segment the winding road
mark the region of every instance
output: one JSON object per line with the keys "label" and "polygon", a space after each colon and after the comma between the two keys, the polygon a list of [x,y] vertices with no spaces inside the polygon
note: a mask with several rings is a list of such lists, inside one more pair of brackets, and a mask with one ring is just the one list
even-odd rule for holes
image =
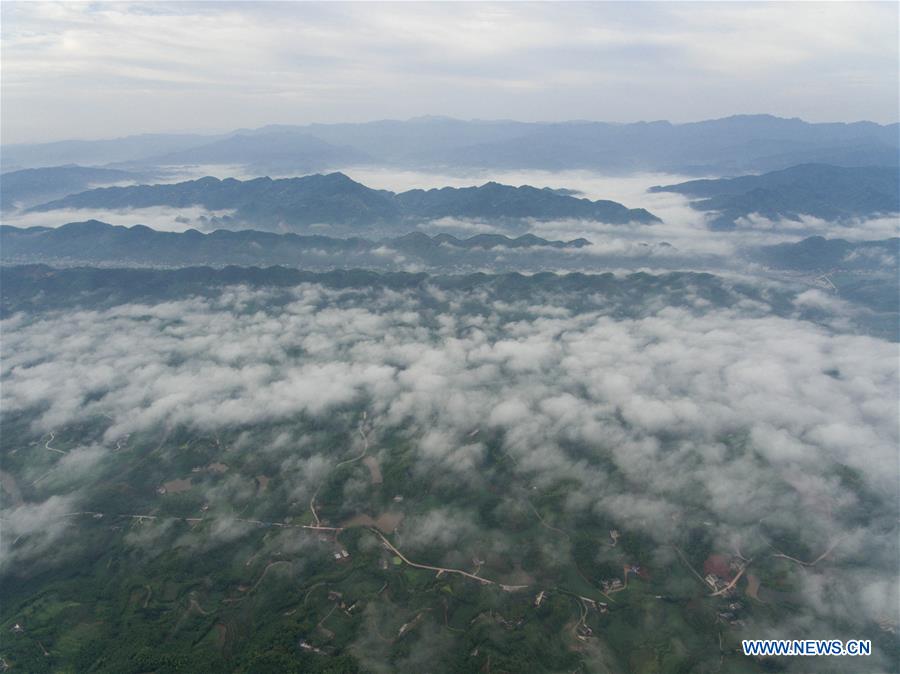
{"label": "winding road", "polygon": [[529,585],[506,585],[462,570],[416,563],[410,560],[399,550],[380,532],[376,529],[367,527],[369,531],[377,536],[388,549],[399,557],[404,562],[408,565],[414,567],[438,572],[438,574],[447,573],[457,574],[477,581],[486,585],[496,585],[507,591],[513,591],[526,588]]}
{"label": "winding road", "polygon": [[50,447],[50,443],[54,440],[55,436],[54,432],[52,430],[50,433],[50,437],[45,444],[45,448],[50,451],[56,452],[65,456],[66,452],[56,448]]}

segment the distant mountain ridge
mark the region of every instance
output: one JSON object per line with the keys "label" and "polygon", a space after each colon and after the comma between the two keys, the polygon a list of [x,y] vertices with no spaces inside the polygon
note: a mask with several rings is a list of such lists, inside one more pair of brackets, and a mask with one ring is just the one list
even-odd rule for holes
{"label": "distant mountain ridge", "polygon": [[223,137],[222,135],[186,134],[138,134],[124,137],[98,140],[68,140],[30,144],[11,144],[2,146],[2,160],[3,172],[25,168],[35,168],[69,164],[98,165],[133,161],[137,159],[185,149],[210,143]]}
{"label": "distant mountain ridge", "polygon": [[717,213],[711,224],[719,229],[734,229],[740,219],[756,214],[773,220],[782,219],[797,220],[804,214],[832,221],[842,221],[854,218],[900,213],[900,167],[843,167],[818,164],[805,164],[774,172],[725,179],[698,180],[672,185],[651,187],[650,192],[675,192],[697,199],[691,205],[698,210]]}
{"label": "distant mountain ridge", "polygon": [[330,143],[307,133],[276,130],[263,134],[238,133],[202,146],[190,148],[149,158],[148,163],[168,165],[223,164],[242,164],[248,169],[268,173],[280,171],[314,171],[327,168],[373,163],[372,157],[354,148]]}
{"label": "distant mountain ridge", "polygon": [[9,167],[31,167],[65,163],[98,164],[119,162],[128,167],[150,167],[168,163],[227,163],[254,166],[276,153],[275,164],[289,171],[321,171],[344,168],[356,162],[408,168],[561,169],[589,169],[605,171],[663,171],[696,174],[770,171],[810,162],[849,166],[882,165],[897,166],[900,126],[869,123],[814,123],[765,115],[737,115],[732,117],[681,124],[659,121],[621,124],[590,121],[529,123],[506,120],[461,120],[438,117],[351,123],[270,126],[218,135],[156,135],[97,141],[65,141],[57,143],[3,146],[3,165]]}
{"label": "distant mountain ridge", "polygon": [[658,218],[644,209],[629,209],[618,202],[577,198],[557,191],[526,186],[518,187],[489,183],[479,187],[414,190],[397,194],[389,191],[371,189],[340,173],[283,179],[259,178],[246,181],[208,177],[181,183],[102,188],[88,191],[34,207],[33,212],[70,208],[118,209],[163,206],[182,208],[199,206],[212,211],[234,210],[233,221],[266,228],[299,227],[325,223],[360,227],[377,223],[400,223],[443,218],[466,218],[496,220],[586,219],[615,224],[660,222]]}
{"label": "distant mountain ridge", "polygon": [[525,249],[529,248],[576,249],[591,245],[585,238],[568,241],[551,241],[530,234],[515,238],[484,234],[462,239],[446,234],[431,236],[418,232],[379,241],[360,238],[343,239],[317,235],[280,234],[250,230],[237,231],[219,230],[206,234],[193,230],[182,232],[162,232],[140,225],[124,228],[93,220],[66,224],[58,228],[39,227],[21,228],[0,224],[0,259],[3,263],[56,260],[95,264],[135,264],[164,266],[250,264],[297,264],[305,255],[323,252],[334,254],[369,254],[385,248],[433,261],[442,257],[443,252],[500,249]]}
{"label": "distant mountain ridge", "polygon": [[795,243],[785,243],[760,247],[752,254],[753,259],[772,268],[803,271],[824,272],[836,270],[853,271],[864,271],[893,269],[896,276],[900,254],[900,238],[896,237],[884,240],[866,241],[849,241],[841,239],[826,239],[816,235]]}
{"label": "distant mountain ridge", "polygon": [[8,210],[21,205],[30,206],[102,185],[126,182],[137,182],[146,178],[146,175],[115,169],[68,165],[61,166],[13,171],[0,175],[0,209]]}

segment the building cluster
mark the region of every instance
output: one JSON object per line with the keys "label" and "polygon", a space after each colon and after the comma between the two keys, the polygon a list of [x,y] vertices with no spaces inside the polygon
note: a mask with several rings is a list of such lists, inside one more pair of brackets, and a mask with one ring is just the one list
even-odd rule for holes
{"label": "building cluster", "polygon": [[888,616],[881,616],[875,620],[881,630],[887,632],[892,633],[896,633],[897,629],[897,625],[896,621]]}
{"label": "building cluster", "polygon": [[727,582],[723,579],[712,573],[708,573],[704,579],[707,584],[714,592],[718,592],[727,587]]}
{"label": "building cluster", "polygon": [[329,600],[335,603],[347,616],[352,615],[353,611],[359,608],[360,604],[360,601],[355,601],[349,604],[343,598],[343,593],[336,591],[329,591],[328,596]]}
{"label": "building cluster", "polygon": [[601,588],[605,594],[609,594],[611,592],[615,592],[624,589],[624,585],[623,581],[615,577],[614,579],[601,580]]}
{"label": "building cluster", "polygon": [[506,619],[501,615],[497,614],[495,620],[501,625],[508,630],[520,628],[525,622],[525,618],[521,617],[517,619]]}
{"label": "building cluster", "polygon": [[608,604],[604,602],[600,602],[586,597],[579,597],[585,604],[588,608],[592,608],[599,611],[601,613],[608,613]]}
{"label": "building cluster", "polygon": [[717,612],[718,619],[733,626],[738,627],[746,625],[745,621],[741,616],[744,608],[742,603],[733,600],[723,607],[723,610]]}
{"label": "building cluster", "polygon": [[305,640],[300,640],[299,645],[300,648],[305,651],[315,653],[321,655],[325,655],[325,652],[318,648],[314,646]]}

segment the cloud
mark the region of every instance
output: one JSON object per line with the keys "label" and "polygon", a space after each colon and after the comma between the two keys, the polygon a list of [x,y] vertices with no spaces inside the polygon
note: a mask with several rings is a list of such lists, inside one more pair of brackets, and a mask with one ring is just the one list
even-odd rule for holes
{"label": "cloud", "polygon": [[[757,246],[798,241],[811,235],[858,241],[885,239],[896,235],[898,221],[895,215],[856,219],[844,222],[832,222],[805,215],[798,220],[771,220],[755,215],[739,222],[740,228],[734,231],[709,230],[708,223],[715,215],[692,209],[689,198],[673,192],[647,192],[651,186],[680,183],[697,177],[665,173],[639,172],[613,175],[587,170],[542,171],[538,170],[447,171],[443,172],[402,170],[366,167],[344,167],[343,172],[372,188],[399,192],[411,189],[427,189],[444,186],[467,187],[493,180],[503,184],[572,189],[582,198],[613,200],[632,208],[644,208],[661,218],[662,222],[651,226],[617,225],[578,220],[533,221],[522,228],[549,240],[589,239],[594,246],[567,251],[573,256],[588,254],[612,259],[648,258],[656,268],[717,268],[735,266],[742,251]],[[490,223],[456,218],[445,218],[421,224],[422,228],[432,232],[455,232],[462,237],[477,233],[510,233]]]}
{"label": "cloud", "polygon": [[[842,610],[860,620],[873,620],[887,608],[862,591],[865,579],[890,590],[893,574],[884,572],[897,548],[883,534],[897,524],[890,505],[897,499],[898,389],[895,344],[775,314],[762,302],[711,303],[690,287],[683,291],[684,306],[668,306],[657,294],[616,299],[605,292],[578,298],[543,292],[524,298],[491,294],[487,289],[399,291],[368,288],[335,290],[308,283],[286,291],[230,287],[211,297],[17,315],[3,322],[2,406],[5,414],[32,414],[35,435],[89,419],[106,419],[105,446],[126,434],[147,434],[158,428],[183,429],[200,436],[241,431],[236,450],[277,458],[286,499],[303,512],[332,465],[357,453],[357,411],[366,410],[374,456],[399,442],[411,451],[411,478],[455,494],[489,489],[501,457],[518,486],[499,497],[490,517],[523,522],[534,515],[521,494],[567,485],[553,526],[574,527],[580,517],[597,517],[663,545],[675,543],[704,522],[720,549],[739,544],[745,556],[772,555],[771,527],[784,527],[814,557],[841,535],[847,539],[846,556],[870,548],[884,550],[849,567],[837,557],[828,579],[801,588],[812,612],[827,622],[836,615],[835,584],[861,590],[840,595]],[[485,524],[485,513],[431,508],[407,518],[399,528],[399,540],[432,561],[447,560],[467,567],[473,555],[515,555],[504,528]],[[230,475],[196,487],[213,508],[261,508],[251,477]],[[17,532],[30,536],[64,511],[58,497],[45,490],[43,505],[27,504],[6,512]],[[335,492],[348,514],[368,507],[368,477],[354,472]],[[344,428],[348,442],[312,435],[302,440],[286,433],[283,425],[300,418]],[[87,468],[104,454],[87,448],[62,459],[83,491],[94,479]],[[239,540],[254,528],[225,516],[207,531],[214,543]],[[34,540],[33,552],[43,549],[64,530],[50,526]],[[798,302],[841,311],[809,293]],[[864,490],[850,488],[841,476],[850,471]],[[181,532],[179,545],[192,545],[190,532]],[[865,511],[864,498],[882,504]]]}
{"label": "cloud", "polygon": [[896,237],[900,223],[900,214],[888,214],[866,218],[854,218],[838,222],[829,221],[809,215],[802,215],[797,219],[786,219],[774,220],[758,214],[753,214],[735,220],[738,228],[745,228],[751,232],[776,232],[782,236],[821,236],[856,241],[877,240]]}
{"label": "cloud", "polygon": [[24,228],[29,227],[58,227],[68,223],[85,221],[93,219],[115,225],[131,226],[139,223],[159,231],[183,232],[189,229],[207,230],[220,228],[210,224],[212,219],[233,216],[234,210],[224,210],[210,211],[198,206],[184,208],[168,207],[156,207],[129,209],[59,209],[41,212],[23,212],[4,215],[3,224]]}
{"label": "cloud", "polygon": [[20,562],[28,563],[45,553],[54,552],[60,539],[64,537],[69,524],[65,516],[73,510],[76,500],[70,496],[53,495],[44,501],[24,504],[3,510],[3,534],[0,538],[0,571],[17,573],[15,565]]}
{"label": "cloud", "polygon": [[512,118],[527,110],[534,119],[601,119],[625,121],[666,118],[683,121],[753,111],[765,100],[768,112],[819,120],[868,118],[896,122],[897,85],[894,71],[897,9],[892,3],[830,4],[716,3],[687,7],[669,3],[540,5],[476,4],[452,8],[439,5],[377,5],[196,3],[192,4],[114,3],[79,5],[20,3],[3,5],[4,140],[8,142],[181,129],[225,129],[266,124],[401,117],[439,113],[471,118]]}
{"label": "cloud", "polygon": [[[629,207],[646,208],[664,221],[653,225],[617,225],[573,219],[524,221],[515,227],[470,219],[444,218],[416,223],[419,229],[430,234],[451,233],[464,238],[483,232],[513,236],[528,232],[549,240],[587,239],[592,245],[579,248],[540,248],[469,250],[462,252],[443,245],[440,253],[423,257],[395,250],[387,243],[366,253],[335,252],[311,250],[283,262],[311,269],[360,267],[418,272],[439,268],[461,271],[580,271],[594,274],[599,267],[610,271],[634,269],[650,270],[687,269],[747,273],[755,270],[744,254],[760,246],[796,242],[813,235],[857,241],[880,240],[896,235],[897,216],[883,216],[836,223],[804,215],[798,220],[772,220],[755,215],[741,220],[735,231],[711,231],[707,225],[714,215],[694,210],[682,194],[646,191],[653,185],[679,183],[689,178],[681,175],[643,172],[615,176],[586,170],[552,172],[533,170],[491,172],[468,171],[444,172],[399,170],[366,167],[345,167],[346,174],[373,188],[399,192],[416,188],[479,185],[491,178],[505,184],[575,189],[585,198],[614,200]],[[232,215],[228,210],[208,211],[202,208],[158,208],[111,210],[77,209],[7,215],[3,223],[23,227],[39,225],[52,227],[92,218],[118,225],[144,224],[165,231],[210,230],[223,226],[217,219]],[[380,231],[354,233],[373,240],[400,235],[404,230]],[[348,233],[323,224],[314,233],[341,237]],[[221,174],[226,167],[204,167],[203,173]],[[890,267],[894,261],[885,257],[880,263]]]}

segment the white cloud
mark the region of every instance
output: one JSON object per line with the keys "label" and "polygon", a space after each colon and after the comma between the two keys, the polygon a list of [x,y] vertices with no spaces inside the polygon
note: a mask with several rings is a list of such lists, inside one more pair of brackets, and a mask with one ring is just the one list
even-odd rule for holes
{"label": "white cloud", "polygon": [[[102,310],[83,309],[14,316],[3,322],[2,408],[9,414],[33,411],[37,434],[109,415],[106,444],[124,435],[180,425],[203,435],[249,425],[263,428],[299,417],[332,418],[348,405],[367,410],[375,452],[380,436],[391,432],[410,441],[414,479],[427,476],[455,487],[474,489],[491,471],[486,459],[489,442],[499,442],[523,485],[550,487],[568,481],[565,508],[554,515],[561,520],[593,512],[627,529],[670,543],[694,524],[698,509],[724,546],[739,538],[746,554],[770,554],[759,541],[758,523],[791,512],[788,528],[811,549],[823,549],[837,533],[858,538],[862,546],[881,545],[878,530],[890,513],[871,513],[872,527],[846,523],[847,513],[856,513],[856,496],[836,479],[841,465],[859,474],[866,489],[887,504],[897,503],[898,380],[895,343],[853,334],[837,334],[804,321],[774,316],[761,307],[715,307],[698,301],[683,308],[657,306],[659,298],[643,297],[643,310],[634,312],[634,299],[615,302],[600,293],[578,299],[585,307],[572,310],[563,295],[543,294],[522,300],[492,298],[485,289],[403,292],[372,289],[331,290],[311,284],[288,290],[253,290],[235,286],[209,298],[189,298],[154,305],[127,305]],[[465,564],[472,554],[507,549],[503,531],[480,531],[475,513],[424,512],[401,527],[400,540]],[[347,446],[325,453],[281,433],[261,451],[278,457],[289,495],[305,505],[329,467],[349,454]],[[65,509],[56,502],[7,511],[17,531],[29,534]],[[105,458],[99,449],[82,449],[59,461],[76,482],[90,483],[92,466]],[[233,476],[206,495],[215,503],[248,503],[256,487]],[[850,593],[841,600],[846,611],[873,619],[885,606],[867,595]],[[349,479],[342,493],[345,505],[365,502],[368,479]],[[248,530],[238,522],[224,522],[210,537],[219,542],[240,537]],[[812,606],[827,614],[834,609],[816,587],[805,588]],[[890,581],[868,560],[864,571],[890,590]],[[831,566],[836,581],[861,589],[860,582]],[[63,530],[54,524],[33,550],[41,550]],[[512,514],[523,505],[504,498],[497,508]],[[616,316],[627,301],[633,317]],[[242,452],[260,444],[244,438]]]}
{"label": "white cloud", "polygon": [[182,232],[191,229],[203,230],[220,228],[210,226],[210,219],[232,215],[234,211],[228,210],[210,211],[198,206],[185,208],[167,207],[154,207],[130,209],[61,209],[45,211],[24,212],[4,215],[4,224],[25,228],[38,226],[47,227],[57,227],[74,222],[80,222],[92,219],[115,225],[130,226],[141,224],[158,231]]}
{"label": "white cloud", "polygon": [[97,137],[152,130],[231,128],[272,123],[367,119],[441,113],[463,117],[508,118],[527,114],[534,119],[699,119],[754,110],[818,120],[864,118],[896,122],[895,56],[897,9],[893,3],[776,3],[504,4],[476,3],[448,6],[438,4],[206,3],[4,3],[3,12],[4,140],[8,142],[79,136]]}

